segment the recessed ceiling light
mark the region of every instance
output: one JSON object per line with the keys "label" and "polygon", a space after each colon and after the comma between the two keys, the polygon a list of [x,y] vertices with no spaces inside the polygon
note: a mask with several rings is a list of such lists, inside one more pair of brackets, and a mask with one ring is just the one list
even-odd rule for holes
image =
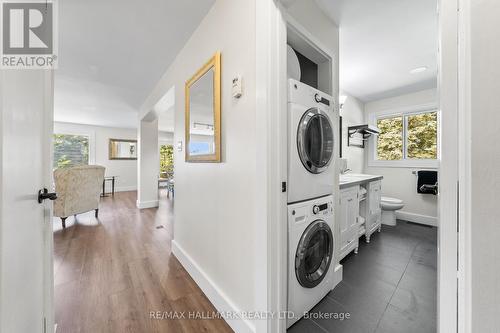
{"label": "recessed ceiling light", "polygon": [[423,67],[419,67],[411,70],[410,73],[410,74],[414,74],[421,73],[427,70],[428,68],[425,66],[421,66]]}

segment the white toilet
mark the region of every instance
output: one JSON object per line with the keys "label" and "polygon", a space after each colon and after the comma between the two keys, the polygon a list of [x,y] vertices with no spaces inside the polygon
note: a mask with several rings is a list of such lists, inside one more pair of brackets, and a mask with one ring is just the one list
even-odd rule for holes
{"label": "white toilet", "polygon": [[400,209],[404,208],[404,202],[399,199],[388,197],[381,197],[381,206],[382,212],[381,223],[387,225],[392,226],[396,226],[396,217],[395,212]]}

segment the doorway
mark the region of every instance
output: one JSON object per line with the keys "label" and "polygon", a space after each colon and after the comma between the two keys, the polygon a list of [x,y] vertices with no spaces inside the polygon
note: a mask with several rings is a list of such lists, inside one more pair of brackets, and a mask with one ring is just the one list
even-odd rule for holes
{"label": "doorway", "polygon": [[[457,267],[452,263],[456,263],[457,251],[456,243],[457,237],[456,233],[457,219],[456,214],[442,214],[444,207],[456,206],[456,191],[454,195],[455,201],[451,200],[456,189],[456,180],[458,176],[455,168],[451,166],[452,161],[456,164],[456,155],[444,153],[443,147],[450,147],[450,151],[457,145],[445,136],[456,137],[456,133],[451,133],[450,128],[457,124],[451,118],[457,111],[456,105],[451,102],[450,98],[456,95],[457,91],[452,89],[453,81],[452,75],[443,78],[442,74],[451,68],[443,69],[442,63],[438,61],[433,68],[434,76],[433,80],[435,92],[428,94],[432,97],[432,101],[417,102],[412,106],[395,104],[382,106],[383,111],[392,111],[380,116],[396,115],[401,114],[401,137],[404,131],[413,132],[418,125],[416,118],[433,118],[434,124],[434,138],[432,144],[435,148],[436,161],[432,163],[423,162],[405,166],[405,170],[408,171],[405,179],[410,181],[415,194],[417,193],[417,171],[438,170],[440,187],[438,196],[432,197],[434,208],[434,215],[409,211],[403,211],[397,215],[399,220],[403,222],[399,226],[407,228],[408,235],[415,236],[415,231],[418,229],[424,239],[429,236],[426,241],[431,240],[435,244],[426,252],[433,253],[431,257],[426,255],[419,258],[410,256],[406,266],[410,267],[410,273],[420,274],[413,271],[412,262],[420,262],[420,264],[430,264],[434,273],[430,275],[428,280],[433,287],[434,291],[430,303],[434,304],[434,309],[429,316],[434,322],[429,331],[448,331],[455,326],[457,316],[456,306],[450,308],[448,304],[456,304],[457,291],[456,276]],[[436,0],[428,8],[436,17],[433,27],[435,34],[431,42],[435,44],[434,58],[451,60],[456,59],[457,54],[452,52],[455,51],[448,43],[444,48],[441,43],[441,54],[437,53],[437,45],[458,32],[446,26],[443,30],[443,25],[449,22],[454,14],[450,3],[440,13],[438,18],[435,9],[438,4]],[[291,22],[298,23],[306,30],[312,26],[305,19],[301,21],[294,13],[293,4],[285,3],[282,9],[284,18],[284,25]],[[370,146],[358,153],[347,154],[347,158],[358,158],[367,159],[372,156],[367,156]],[[402,156],[409,156],[414,152],[408,152],[410,142],[402,142],[409,139],[401,138]],[[416,66],[405,71],[409,75],[420,74],[430,69],[418,68],[424,66]],[[369,123],[369,118],[364,114],[354,120],[360,125]],[[344,139],[342,143],[345,147],[347,143],[348,120],[344,119],[345,132],[343,131]],[[283,26],[276,33],[281,36],[281,41],[286,40],[286,34]],[[410,87],[405,87],[398,95],[409,94],[413,92],[406,90]],[[365,162],[363,168],[372,168],[372,173],[376,166],[370,165]],[[449,166],[445,175],[440,175],[444,165]],[[372,102],[372,110],[376,110],[376,99],[368,102]],[[418,83],[413,88],[415,93],[426,89],[417,89]],[[416,243],[414,249],[423,249],[420,243]],[[406,282],[402,278],[407,271],[403,270],[399,281]],[[387,99],[395,98],[399,95],[383,96]],[[424,198],[422,204],[428,204],[431,200]],[[315,326],[306,326],[311,329],[318,326],[316,322],[312,322]],[[354,107],[351,99],[351,105],[345,104],[346,108]],[[371,147],[371,152],[376,151],[377,146]],[[325,11],[327,6],[323,4],[320,8]],[[362,167],[357,173],[366,172]],[[443,95],[443,87],[446,87],[446,93]],[[282,223],[286,226],[286,221],[282,218]],[[306,5],[301,6],[297,8],[305,9]],[[450,94],[449,98],[445,99],[442,98]],[[455,321],[450,321],[453,316]],[[376,124],[378,118],[374,118]],[[372,241],[372,245],[378,246]],[[451,122],[445,123],[446,119]],[[454,271],[455,277],[451,276]],[[280,163],[284,163],[283,158]],[[455,178],[455,182],[450,181]],[[285,59],[282,55],[281,60]]]}

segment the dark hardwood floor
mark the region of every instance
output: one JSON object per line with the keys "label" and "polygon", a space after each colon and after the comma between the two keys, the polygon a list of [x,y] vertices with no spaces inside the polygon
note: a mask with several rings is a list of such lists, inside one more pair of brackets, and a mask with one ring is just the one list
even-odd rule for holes
{"label": "dark hardwood floor", "polygon": [[[138,210],[135,206],[137,192],[121,192],[112,197],[102,198],[98,219],[94,219],[94,212],[78,215],[76,219],[69,217],[67,221],[67,228],[63,230],[59,218],[54,220],[55,321],[58,326],[57,332],[81,333],[88,332],[96,333],[127,332],[141,333],[158,332],[233,332],[222,319],[167,319],[168,315],[177,310],[178,317],[193,315],[198,311],[200,315],[210,316],[216,310],[171,252],[173,204],[162,192],[160,208]],[[152,318],[151,312],[161,311],[154,316],[164,319]]]}

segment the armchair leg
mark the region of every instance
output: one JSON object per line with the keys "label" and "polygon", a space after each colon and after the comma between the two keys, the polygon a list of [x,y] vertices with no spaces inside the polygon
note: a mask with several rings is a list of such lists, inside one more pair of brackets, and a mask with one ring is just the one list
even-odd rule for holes
{"label": "armchair leg", "polygon": [[99,209],[95,209],[95,218],[98,218],[98,215]]}
{"label": "armchair leg", "polygon": [[62,227],[65,228],[66,227],[65,222],[67,218],[68,217],[61,217]]}

